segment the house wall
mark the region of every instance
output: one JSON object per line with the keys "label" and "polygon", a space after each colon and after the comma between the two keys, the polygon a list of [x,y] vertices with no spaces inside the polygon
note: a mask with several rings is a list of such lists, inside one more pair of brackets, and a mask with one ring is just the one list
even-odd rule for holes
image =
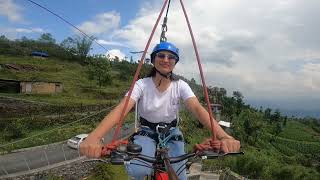
{"label": "house wall", "polygon": [[55,92],[57,93],[61,93],[63,89],[63,87],[61,83],[55,83]]}
{"label": "house wall", "polygon": [[57,83],[39,82],[21,82],[20,87],[21,85],[21,93],[25,93],[40,94],[54,93],[58,92],[62,92],[62,85],[61,83]]}

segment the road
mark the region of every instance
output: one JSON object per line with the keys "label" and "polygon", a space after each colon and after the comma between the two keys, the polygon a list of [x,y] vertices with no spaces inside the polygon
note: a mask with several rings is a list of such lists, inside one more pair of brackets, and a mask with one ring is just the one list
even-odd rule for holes
{"label": "road", "polygon": [[[2,176],[19,172],[27,171],[51,165],[65,161],[74,159],[80,157],[80,154],[77,149],[73,149],[69,148],[65,142],[61,143],[38,147],[29,149],[25,151],[8,154],[0,156],[0,178]],[[124,137],[133,132],[133,125],[128,128],[124,128],[121,132],[120,137]],[[104,140],[105,138],[105,143],[111,142],[112,137],[114,133],[114,130],[105,135]]]}

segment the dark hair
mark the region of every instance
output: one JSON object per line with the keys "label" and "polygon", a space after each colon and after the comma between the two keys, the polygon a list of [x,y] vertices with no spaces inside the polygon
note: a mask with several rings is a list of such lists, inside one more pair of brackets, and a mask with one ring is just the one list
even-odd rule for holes
{"label": "dark hair", "polygon": [[155,67],[152,67],[152,68],[149,73],[146,77],[155,77],[156,73],[156,71]]}
{"label": "dark hair", "polygon": [[[156,76],[156,72],[157,72],[155,68],[156,67],[152,67],[152,68],[149,73],[146,77],[155,77]],[[171,79],[169,80],[176,81],[180,79],[173,73],[171,73],[170,78]]]}

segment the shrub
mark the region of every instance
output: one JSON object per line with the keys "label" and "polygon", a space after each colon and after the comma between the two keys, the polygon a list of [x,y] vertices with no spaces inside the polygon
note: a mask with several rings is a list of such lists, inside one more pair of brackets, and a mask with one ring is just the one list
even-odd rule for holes
{"label": "shrub", "polygon": [[22,121],[11,121],[13,122],[9,122],[5,127],[3,132],[3,136],[6,141],[9,141],[13,139],[22,138],[24,136],[25,132],[25,128],[21,122]]}

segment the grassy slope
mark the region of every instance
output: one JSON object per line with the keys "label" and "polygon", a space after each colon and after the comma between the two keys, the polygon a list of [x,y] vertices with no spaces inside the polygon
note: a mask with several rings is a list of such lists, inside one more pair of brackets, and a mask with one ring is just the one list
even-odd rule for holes
{"label": "grassy slope", "polygon": [[0,64],[5,64],[7,63],[33,66],[36,70],[28,71],[2,70],[1,69],[0,78],[4,79],[32,81],[40,81],[63,82],[63,92],[58,94],[40,95],[11,94],[1,94],[13,97],[32,100],[48,102],[50,103],[63,104],[96,104],[105,103],[110,101],[114,101],[114,97],[120,97],[125,91],[127,83],[123,82],[115,81],[112,86],[100,88],[96,85],[96,82],[88,80],[86,73],[86,68],[77,63],[73,63],[51,58],[45,59],[41,59],[29,57],[16,57],[0,56]]}
{"label": "grassy slope", "polygon": [[[5,79],[27,81],[39,81],[62,82],[64,88],[62,93],[52,94],[14,94],[0,93],[0,96],[5,96],[17,99],[31,100],[37,102],[44,102],[54,104],[64,105],[64,107],[78,105],[114,104],[119,101],[119,98],[122,97],[128,86],[128,82],[122,82],[116,79],[114,81],[112,85],[100,88],[95,81],[89,81],[86,74],[86,67],[76,63],[64,61],[57,59],[41,59],[29,57],[20,57],[0,56],[0,64],[11,64],[22,65],[26,67],[32,67],[31,70],[24,70],[18,71],[14,70],[0,69],[0,79]],[[2,148],[3,151],[9,151],[15,149],[51,143],[67,139],[77,134],[91,131],[93,127],[89,122],[98,117],[94,116],[91,118],[82,120],[78,123],[69,125],[55,130],[51,133],[44,133],[61,126],[62,124],[58,124],[47,126],[43,128],[34,128],[30,129],[26,127],[22,128],[23,134],[22,138],[33,136],[37,134],[42,134],[42,135],[17,143],[9,147]],[[19,139],[13,139],[9,141],[4,140],[4,136],[0,135],[0,144],[5,144],[15,141]],[[24,117],[34,121],[34,116],[40,119],[38,112],[31,112],[33,113],[29,116]],[[66,118],[71,117],[64,124],[74,121],[74,114],[68,113]],[[13,120],[20,122],[19,125],[24,121],[21,117],[13,118]],[[53,139],[52,134],[58,134]],[[6,119],[1,119],[2,121],[6,121]],[[58,115],[55,113],[51,115]],[[44,117],[41,119],[48,119]]]}
{"label": "grassy slope", "polygon": [[288,121],[288,122],[285,129],[284,127],[283,133],[282,131],[279,135],[279,137],[295,140],[298,141],[317,142],[320,142],[320,134],[314,131],[313,129],[306,125],[300,122],[294,121]]}

